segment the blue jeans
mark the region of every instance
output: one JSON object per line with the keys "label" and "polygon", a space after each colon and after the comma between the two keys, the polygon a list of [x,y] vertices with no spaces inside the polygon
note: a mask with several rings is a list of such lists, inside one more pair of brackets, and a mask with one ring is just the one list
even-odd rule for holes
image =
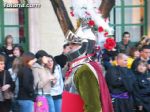
{"label": "blue jeans", "polygon": [[61,112],[62,110],[62,98],[58,98],[60,99],[53,99],[54,104],[55,108],[55,112]]}
{"label": "blue jeans", "polygon": [[[47,95],[46,96],[48,102],[49,108],[49,112],[55,112],[55,108],[52,97],[53,96]],[[27,111],[26,110],[26,112],[27,112]]]}
{"label": "blue jeans", "polygon": [[30,100],[18,100],[19,107],[20,109],[19,108],[20,112],[33,112],[34,110],[34,102]]}

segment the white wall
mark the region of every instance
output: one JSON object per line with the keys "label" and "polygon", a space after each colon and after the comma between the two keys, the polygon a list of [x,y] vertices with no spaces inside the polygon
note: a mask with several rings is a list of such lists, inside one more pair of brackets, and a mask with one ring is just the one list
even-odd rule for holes
{"label": "white wall", "polygon": [[[30,8],[29,11],[29,47],[30,51],[35,52],[41,47],[40,44],[40,28],[39,19],[40,13],[39,15],[40,8]],[[34,2],[31,0],[30,1],[30,3],[35,3],[33,2],[37,3],[41,3],[37,0],[34,1]]]}
{"label": "white wall", "polygon": [[[34,3],[38,3],[37,2],[41,4],[41,8],[30,8],[29,11],[29,32],[30,46],[30,50],[33,52],[35,52],[40,49],[46,50],[49,54],[54,55],[56,55],[62,52],[62,47],[64,43],[64,36],[57,19],[52,7],[50,0],[35,0]],[[33,3],[33,0],[31,0],[29,1]]]}

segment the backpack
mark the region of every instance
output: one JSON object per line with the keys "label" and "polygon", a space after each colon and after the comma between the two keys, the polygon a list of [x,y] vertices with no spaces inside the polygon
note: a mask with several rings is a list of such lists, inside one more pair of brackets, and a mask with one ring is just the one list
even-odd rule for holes
{"label": "backpack", "polygon": [[49,108],[47,99],[44,95],[40,95],[36,97],[34,104],[34,112],[49,112]]}

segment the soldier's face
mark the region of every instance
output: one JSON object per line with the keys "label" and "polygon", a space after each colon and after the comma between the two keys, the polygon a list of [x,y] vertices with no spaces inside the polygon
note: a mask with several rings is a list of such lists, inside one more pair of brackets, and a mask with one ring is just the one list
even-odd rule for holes
{"label": "soldier's face", "polygon": [[70,46],[70,52],[71,52],[75,51],[81,47],[81,45],[72,43],[68,46]]}
{"label": "soldier's face", "polygon": [[63,52],[64,52],[64,54],[68,53],[71,49],[70,46],[66,46]]}

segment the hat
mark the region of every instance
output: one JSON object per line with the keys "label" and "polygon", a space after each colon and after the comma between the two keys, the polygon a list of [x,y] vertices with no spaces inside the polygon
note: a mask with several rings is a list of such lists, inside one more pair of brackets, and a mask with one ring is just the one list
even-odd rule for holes
{"label": "hat", "polygon": [[39,50],[36,54],[37,55],[35,55],[37,59],[38,59],[44,56],[49,56],[47,52],[43,50]]}

